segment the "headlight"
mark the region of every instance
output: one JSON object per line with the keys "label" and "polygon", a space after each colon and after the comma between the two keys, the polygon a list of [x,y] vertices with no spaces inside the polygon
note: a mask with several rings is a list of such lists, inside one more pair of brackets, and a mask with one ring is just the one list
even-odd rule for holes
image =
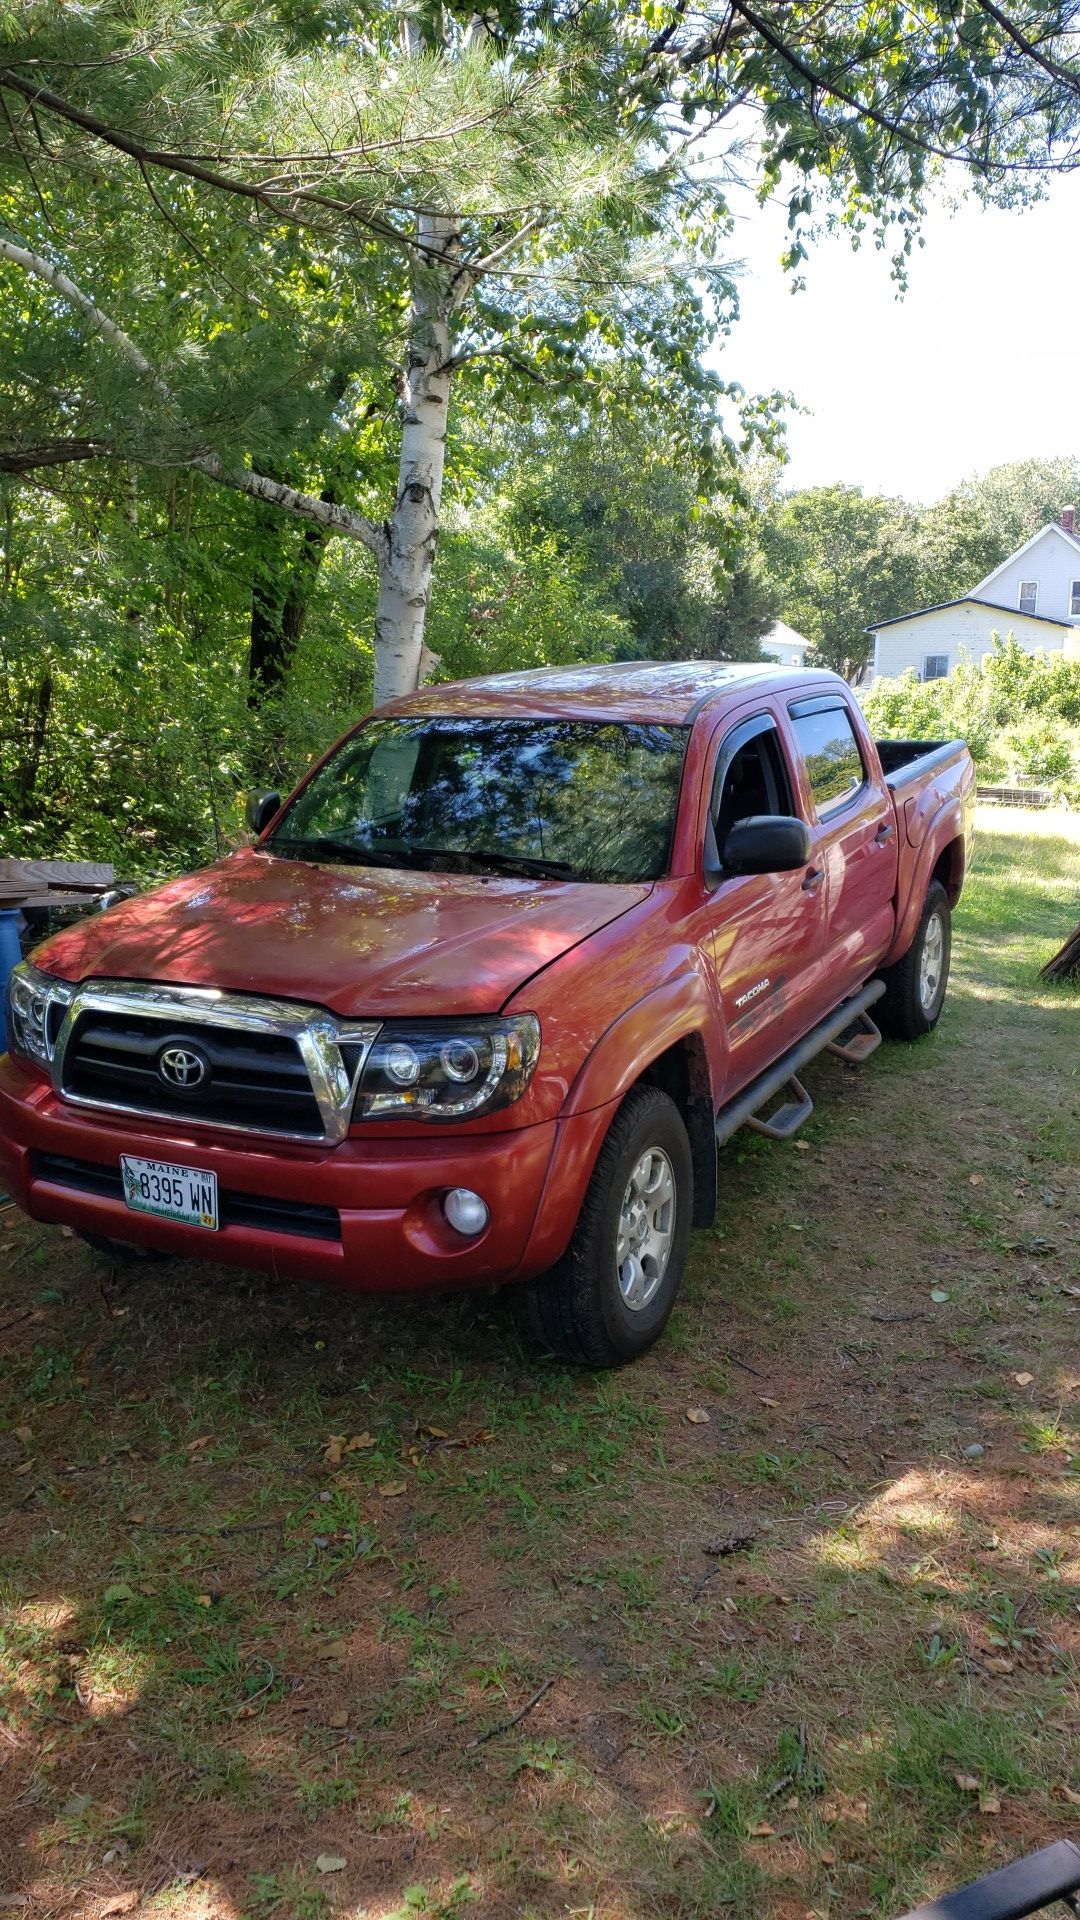
{"label": "headlight", "polygon": [[521,1096],[530,1081],[540,1048],[540,1023],[533,1014],[509,1018],[483,1017],[475,1020],[435,1021],[388,1021],[382,1027],[364,1066],[353,1110],[354,1121],[383,1116],[408,1116],[435,1121],[453,1121],[505,1107]]}
{"label": "headlight", "polygon": [[45,973],[28,962],[21,962],[12,970],[8,986],[6,1010],[7,1042],[12,1053],[47,1068],[51,1062],[59,1030],[74,990],[69,984]]}

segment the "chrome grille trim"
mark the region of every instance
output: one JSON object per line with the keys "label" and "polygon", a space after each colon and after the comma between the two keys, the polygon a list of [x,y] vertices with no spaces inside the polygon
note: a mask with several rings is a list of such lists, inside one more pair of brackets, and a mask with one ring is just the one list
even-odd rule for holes
{"label": "chrome grille trim", "polygon": [[[67,1007],[49,1060],[52,1085],[57,1095],[73,1106],[199,1127],[319,1144],[317,1135],[187,1115],[180,1106],[158,1109],[85,1097],[71,1091],[64,1083],[65,1060],[80,1016],[92,1012],[160,1018],[167,1033],[169,1023],[181,1021],[226,1029],[242,1034],[266,1034],[293,1040],[305,1066],[323,1127],[323,1143],[337,1145],[347,1136],[356,1091],[369,1053],[382,1022],[343,1020],[321,1008],[291,1001],[202,988],[113,980],[89,981],[74,988],[59,981],[48,997]],[[355,1063],[346,1063],[342,1048],[357,1048]]]}

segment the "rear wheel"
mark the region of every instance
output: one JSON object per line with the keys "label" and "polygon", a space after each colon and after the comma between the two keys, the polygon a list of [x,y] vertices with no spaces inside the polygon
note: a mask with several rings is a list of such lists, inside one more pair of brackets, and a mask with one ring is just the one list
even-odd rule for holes
{"label": "rear wheel", "polygon": [[693,1167],[686,1127],[675,1103],[657,1087],[641,1086],[632,1089],[619,1107],[599,1155],[570,1246],[557,1265],[528,1285],[526,1299],[530,1331],[534,1341],[565,1360],[599,1369],[619,1365],[646,1351],[660,1336],[674,1305],[686,1260],[693,1209]]}
{"label": "rear wheel", "polygon": [[162,1251],[130,1243],[90,1231],[77,1230],[79,1238],[96,1252],[120,1264],[134,1265],[153,1264],[168,1260],[172,1256]]}
{"label": "rear wheel", "polygon": [[945,888],[935,879],[928,889],[916,935],[906,954],[891,968],[883,971],[887,992],[872,1012],[883,1031],[895,1038],[914,1040],[929,1032],[936,1024],[943,1006],[948,983],[951,954],[951,910]]}

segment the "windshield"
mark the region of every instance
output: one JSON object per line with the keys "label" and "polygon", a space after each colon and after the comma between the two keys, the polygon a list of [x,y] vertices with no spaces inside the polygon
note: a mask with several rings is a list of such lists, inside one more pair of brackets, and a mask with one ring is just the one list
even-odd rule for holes
{"label": "windshield", "polygon": [[643,881],[655,879],[666,870],[688,732],[680,727],[554,719],[417,717],[371,720],[319,771],[282,818],[266,849],[280,857],[442,871],[491,872],[591,881]]}

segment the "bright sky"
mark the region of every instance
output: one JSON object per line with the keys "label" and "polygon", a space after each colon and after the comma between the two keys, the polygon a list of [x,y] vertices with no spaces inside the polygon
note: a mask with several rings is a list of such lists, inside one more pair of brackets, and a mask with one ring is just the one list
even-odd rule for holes
{"label": "bright sky", "polygon": [[741,316],[718,361],[721,372],[754,392],[778,387],[792,392],[808,413],[789,415],[786,488],[841,481],[915,500],[932,500],[970,473],[1009,459],[1080,453],[1080,247],[1080,176],[1056,181],[1046,202],[1021,212],[985,211],[972,201],[953,213],[935,209],[925,228],[926,244],[912,259],[908,294],[898,300],[887,257],[866,241],[857,254],[843,238],[824,240],[809,260],[806,291],[793,296],[778,260],[786,241],[786,210],[777,204],[758,211],[748,196],[741,202],[732,256],[746,262],[740,281]]}

